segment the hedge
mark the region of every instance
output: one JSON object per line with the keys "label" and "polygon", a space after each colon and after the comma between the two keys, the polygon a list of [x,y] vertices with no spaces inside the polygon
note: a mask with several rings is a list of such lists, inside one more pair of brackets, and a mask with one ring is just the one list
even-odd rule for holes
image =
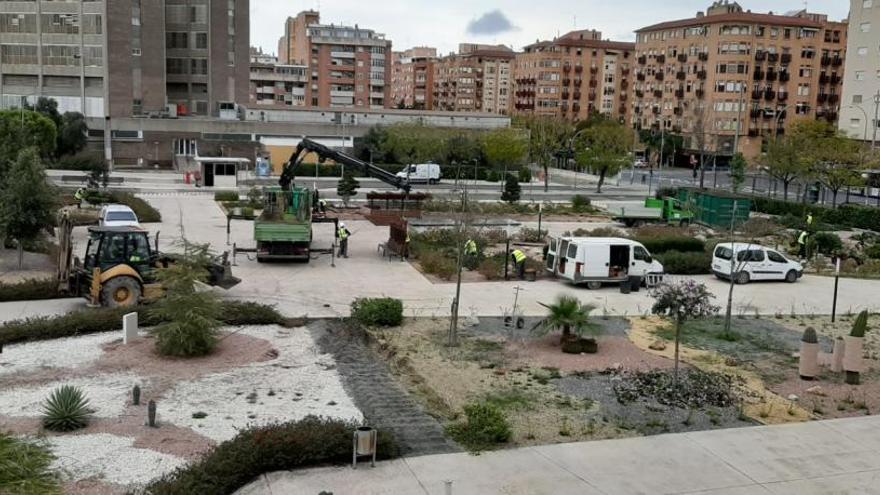
{"label": "hedge", "polygon": [[240,199],[240,194],[236,191],[217,191],[214,195],[214,200],[221,202],[238,202]]}
{"label": "hedge", "polygon": [[33,301],[60,298],[62,295],[59,290],[59,283],[53,279],[31,279],[14,284],[8,284],[0,283],[0,302],[19,301]]}
{"label": "hedge", "polygon": [[670,251],[687,252],[705,252],[705,242],[696,238],[683,236],[673,235],[669,236],[647,237],[636,236],[634,239],[644,245],[648,251],[655,255],[665,253]]}
{"label": "hedge", "polygon": [[836,208],[831,208],[818,205],[808,205],[758,197],[753,198],[755,210],[762,213],[783,216],[790,214],[805,220],[807,213],[812,213],[815,222],[825,223],[838,226],[863,229],[876,231],[880,231],[880,208],[852,205],[842,205]]}
{"label": "hedge", "polygon": [[[139,312],[139,325],[146,327],[152,327],[164,322],[156,317],[154,312],[149,310],[151,305],[143,305],[136,308],[105,308],[89,309],[52,317],[38,317],[11,321],[0,325],[0,345],[49,340],[82,335],[116,331],[121,329],[123,316],[133,311]],[[223,312],[219,318],[224,324],[232,326],[251,325],[286,324],[287,322],[274,307],[251,302],[224,301]]]}
{"label": "hedge", "polygon": [[[312,416],[308,416],[300,421],[262,426],[243,430],[232,439],[222,443],[200,460],[166,475],[147,486],[145,492],[154,495],[231,494],[254,480],[262,474],[328,464],[346,464],[351,462],[353,432],[359,425],[349,422]],[[389,432],[378,431],[377,458],[386,459],[399,456],[399,449]]]}
{"label": "hedge", "polygon": [[707,274],[711,273],[711,267],[712,257],[709,252],[689,252],[670,251],[656,255],[657,259],[663,265],[665,273],[677,275],[692,275]]}
{"label": "hedge", "polygon": [[139,222],[144,223],[156,223],[161,222],[161,213],[144,200],[126,192],[88,190],[85,199],[92,204],[122,204],[130,207],[138,217]]}
{"label": "hedge", "polygon": [[403,318],[403,304],[401,300],[390,298],[358,298],[351,305],[351,313],[352,317],[363,325],[392,327],[401,325]]}

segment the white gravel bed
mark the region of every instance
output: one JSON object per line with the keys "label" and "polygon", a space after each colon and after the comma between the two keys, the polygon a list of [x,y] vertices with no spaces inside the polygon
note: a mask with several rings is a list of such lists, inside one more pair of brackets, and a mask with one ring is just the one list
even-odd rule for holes
{"label": "white gravel bed", "polygon": [[89,407],[94,411],[93,415],[97,417],[112,418],[119,416],[125,410],[133,385],[139,384],[143,387],[142,380],[136,375],[128,373],[119,373],[69,379],[34,386],[5,389],[0,389],[0,415],[27,417],[39,417],[42,413],[42,406],[53,390],[63,385],[70,385],[80,388],[89,401]]}
{"label": "white gravel bed", "polygon": [[134,439],[105,433],[95,434],[69,435],[48,438],[48,441],[56,458],[52,467],[61,471],[65,477],[74,481],[92,478],[101,478],[108,482],[132,488],[144,485],[179,467],[186,465],[186,461],[182,458],[146,449],[133,448]]}
{"label": "white gravel bed", "polygon": [[97,334],[37,342],[10,345],[5,347],[0,355],[0,376],[20,372],[28,372],[48,368],[71,368],[90,364],[100,358],[103,353],[102,346],[121,338],[121,334],[117,332]]}
{"label": "white gravel bed", "polygon": [[[186,427],[218,442],[230,439],[245,426],[298,420],[308,415],[316,415],[341,419],[361,421],[363,417],[343,388],[341,380],[331,356],[320,352],[306,328],[288,329],[272,326],[257,327],[244,327],[239,333],[268,340],[279,353],[279,357],[270,361],[253,364],[227,372],[209,375],[195,381],[180,382],[157,403],[159,419],[182,427]],[[195,419],[191,416],[197,412],[207,413],[205,418]]]}

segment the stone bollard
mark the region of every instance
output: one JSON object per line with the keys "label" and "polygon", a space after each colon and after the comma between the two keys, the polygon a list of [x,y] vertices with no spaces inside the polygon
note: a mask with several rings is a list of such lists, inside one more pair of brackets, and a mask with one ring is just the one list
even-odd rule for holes
{"label": "stone bollard", "polygon": [[139,385],[135,385],[132,390],[132,404],[136,406],[140,404],[140,400],[141,392]]}
{"label": "stone bollard", "polygon": [[150,427],[155,428],[157,427],[156,418],[156,404],[154,400],[150,400],[148,404],[148,418],[147,425]]}
{"label": "stone bollard", "polygon": [[812,327],[808,327],[804,332],[800,345],[799,374],[800,378],[806,380],[813,380],[819,374],[818,357],[819,346],[817,336],[815,331]]}
{"label": "stone bollard", "polygon": [[835,339],[832,356],[831,371],[837,373],[843,371],[843,363],[845,356],[845,347],[846,349],[845,340],[841,337],[837,337],[839,338]]}
{"label": "stone bollard", "polygon": [[138,337],[138,312],[132,312],[123,316],[123,344],[126,345],[132,344]]}

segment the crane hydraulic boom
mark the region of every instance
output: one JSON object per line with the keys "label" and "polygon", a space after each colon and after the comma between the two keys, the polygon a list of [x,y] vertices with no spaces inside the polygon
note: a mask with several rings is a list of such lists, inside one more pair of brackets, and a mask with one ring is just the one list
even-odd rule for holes
{"label": "crane hydraulic boom", "polygon": [[399,177],[394,174],[374,165],[333,149],[304,137],[297,146],[290,159],[285,165],[280,178],[279,183],[283,190],[289,190],[294,179],[298,167],[309,152],[317,154],[321,162],[329,160],[352,167],[368,176],[376,178],[390,185],[407,193],[410,193],[410,186],[405,178]]}

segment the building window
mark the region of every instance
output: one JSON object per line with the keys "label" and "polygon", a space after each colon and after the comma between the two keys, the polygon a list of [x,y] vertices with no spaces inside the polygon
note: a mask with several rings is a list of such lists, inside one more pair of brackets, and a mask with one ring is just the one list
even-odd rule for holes
{"label": "building window", "polygon": [[132,51],[132,56],[141,56],[142,54],[142,52],[140,48],[133,48]]}
{"label": "building window", "polygon": [[857,52],[858,55],[861,56],[866,56],[868,53],[868,48],[866,47],[858,47]]}
{"label": "building window", "polygon": [[860,104],[862,103],[863,99],[862,95],[853,95],[852,98],[852,103],[855,104]]}
{"label": "building window", "polygon": [[873,0],[863,0],[863,8],[871,8],[873,5]]}
{"label": "building window", "polygon": [[871,23],[869,22],[861,22],[859,26],[861,32],[866,33],[870,32],[871,28]]}
{"label": "building window", "polygon": [[858,118],[851,118],[850,121],[850,126],[854,128],[862,127],[861,126],[861,120]]}
{"label": "building window", "polygon": [[798,93],[796,93],[800,96],[809,96],[810,94],[810,89],[809,85],[805,84],[802,84],[798,85]]}
{"label": "building window", "polygon": [[863,81],[864,80],[865,72],[863,71],[855,71],[855,80],[859,81]]}

